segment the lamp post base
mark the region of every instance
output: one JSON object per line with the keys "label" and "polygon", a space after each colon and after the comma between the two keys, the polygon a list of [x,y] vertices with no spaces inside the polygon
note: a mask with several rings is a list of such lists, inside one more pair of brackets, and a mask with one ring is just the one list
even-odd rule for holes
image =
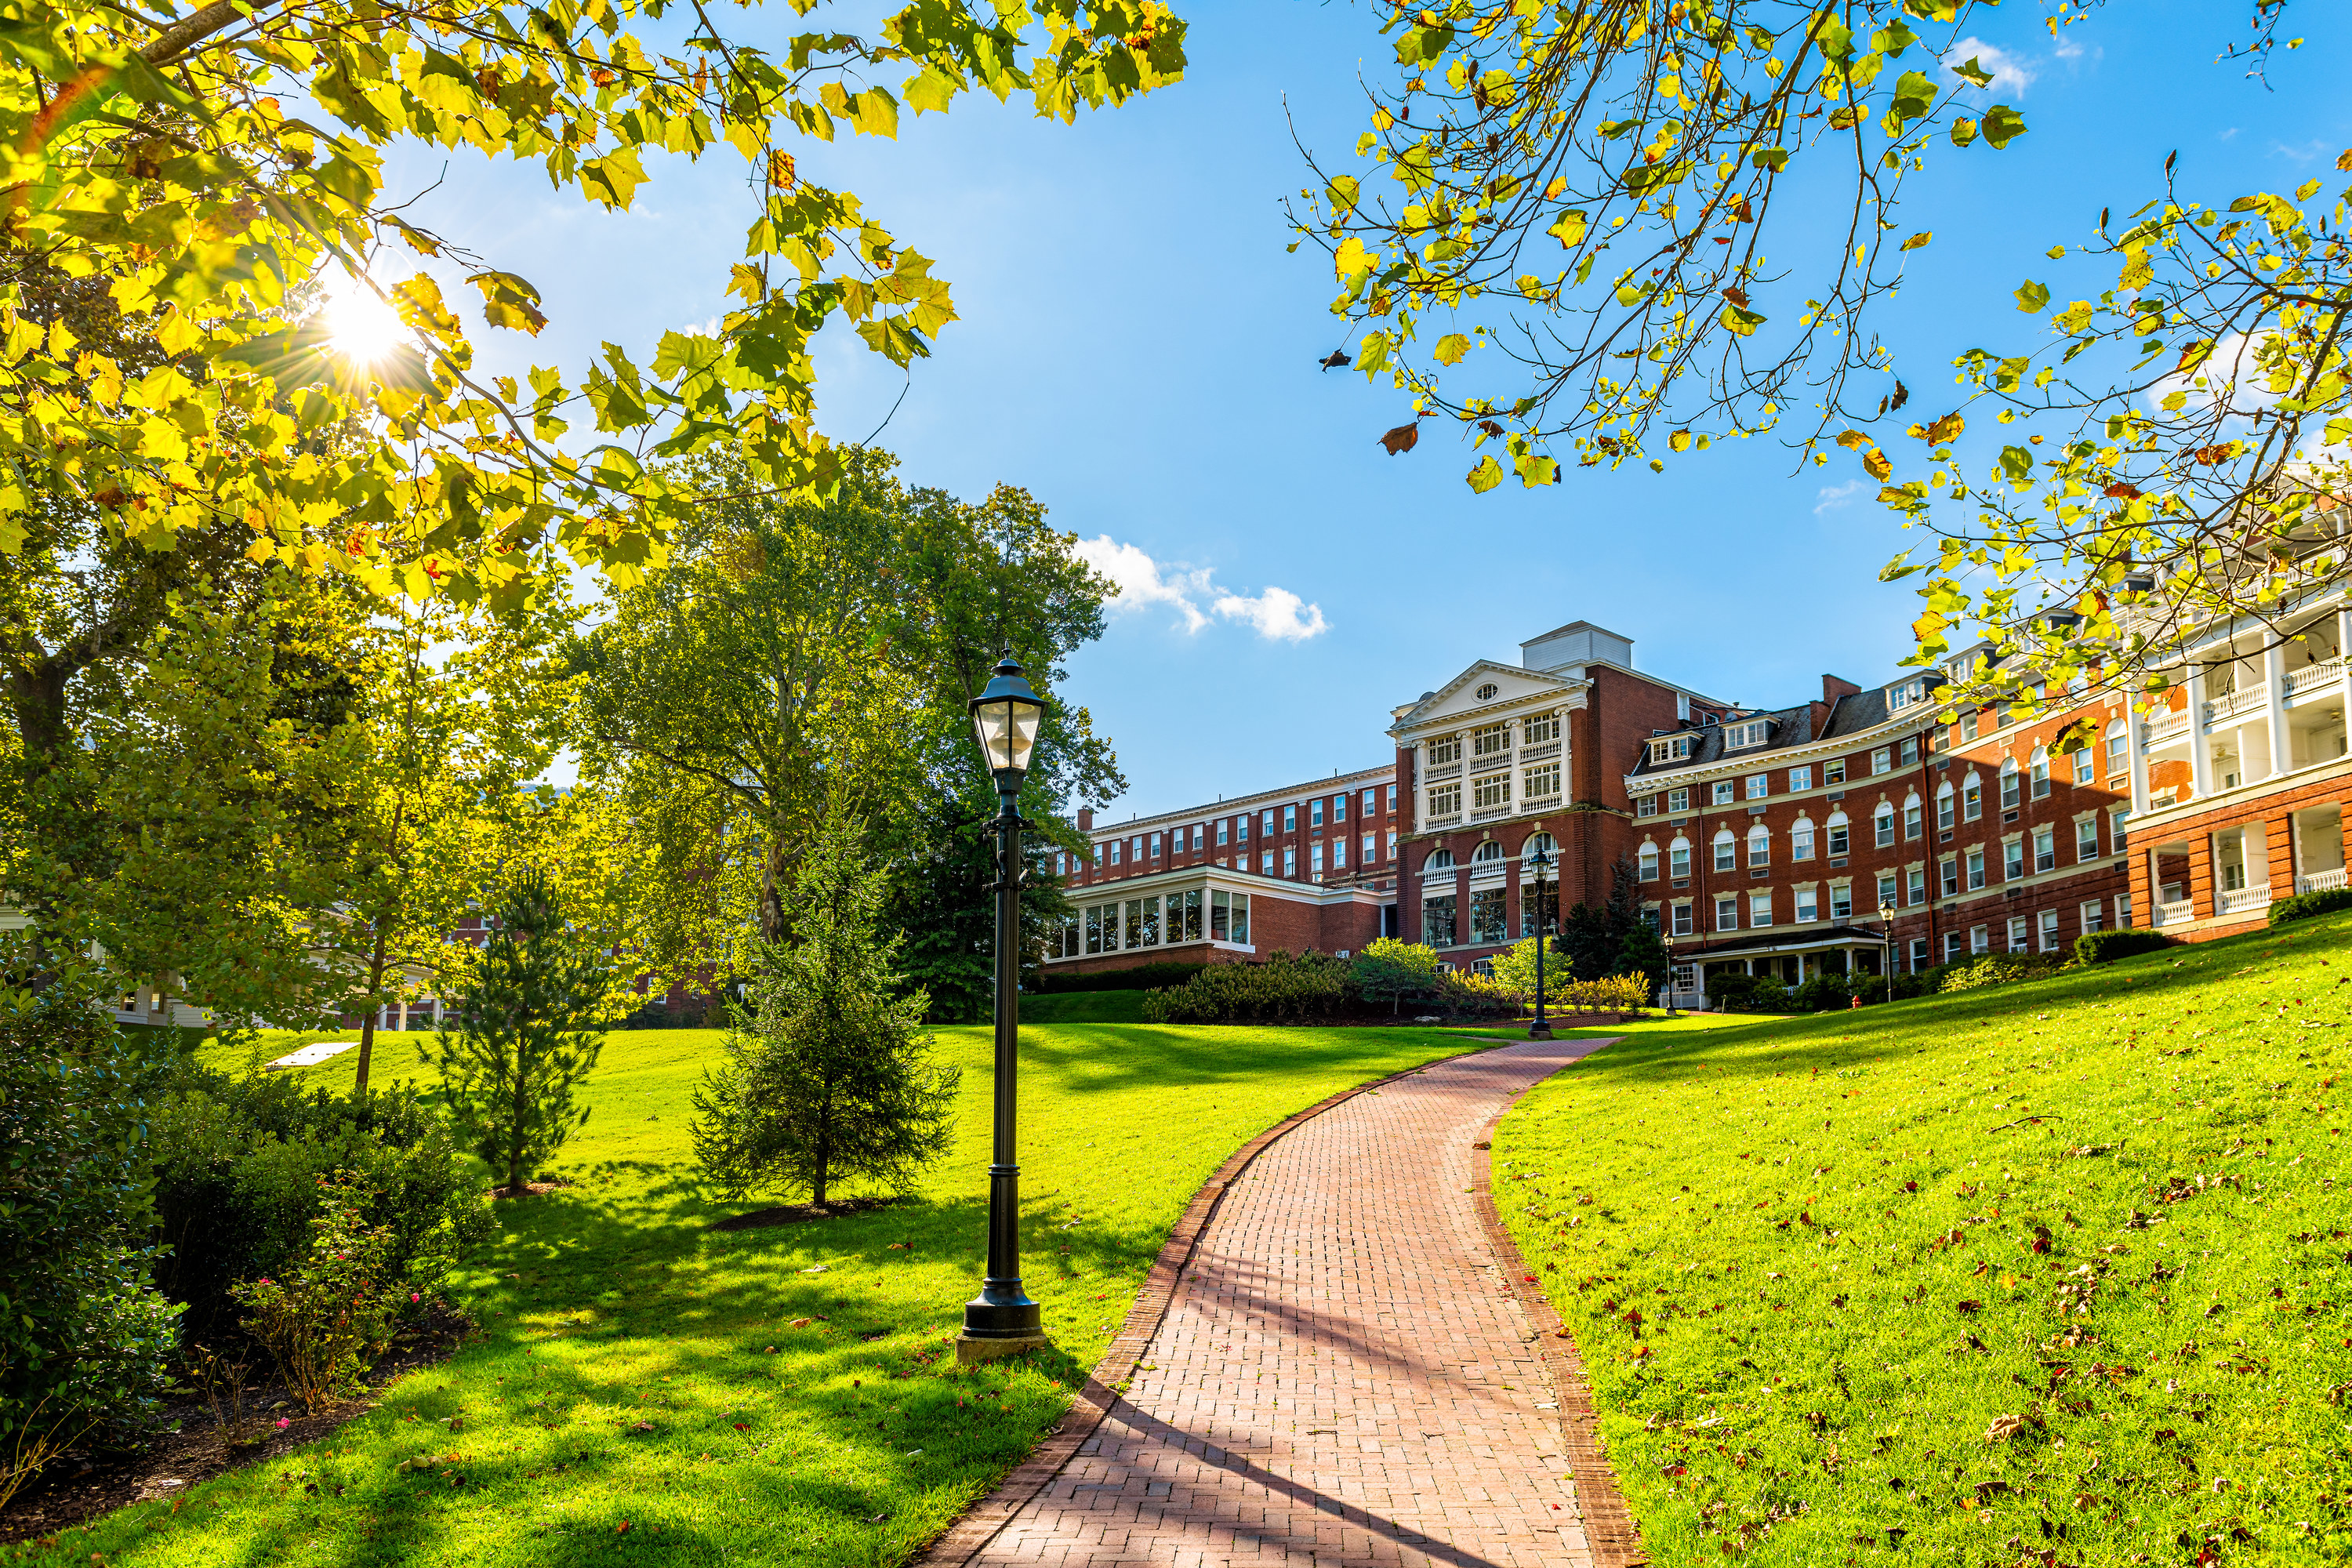
{"label": "lamp post base", "polygon": [[1531,1040],[1549,1040],[1556,1037],[1548,1021],[1538,1021],[1532,1024],[1528,1030],[1527,1037]]}
{"label": "lamp post base", "polygon": [[959,1336],[955,1342],[957,1362],[960,1366],[969,1366],[1019,1354],[1048,1345],[1050,1340],[1040,1331],[1022,1337],[975,1337],[968,1332]]}

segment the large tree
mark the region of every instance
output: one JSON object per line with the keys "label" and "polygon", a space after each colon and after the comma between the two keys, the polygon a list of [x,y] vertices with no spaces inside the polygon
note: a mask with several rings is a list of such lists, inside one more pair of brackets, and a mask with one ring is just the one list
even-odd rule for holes
{"label": "large tree", "polygon": [[1105,801],[1122,783],[1086,710],[1053,699],[1066,653],[1099,634],[1108,590],[1026,493],[1003,488],[976,505],[899,483],[887,453],[855,453],[837,492],[821,503],[735,495],[724,464],[707,465],[698,480],[717,496],[679,539],[670,563],[646,584],[615,595],[611,617],[572,644],[583,776],[614,791],[634,823],[651,873],[642,880],[641,928],[655,971],[700,981],[756,968],[757,946],[790,937],[784,891],[825,813],[843,809],[864,826],[871,853],[896,867],[892,917],[914,935],[921,969],[951,980],[966,943],[968,904],[983,903],[971,837],[994,803],[971,739],[965,704],[1003,648],[1024,659],[1049,708],[1023,801],[1036,820],[1075,847],[1066,814],[1073,800]]}
{"label": "large tree", "polygon": [[[17,554],[44,493],[91,509],[107,535],[157,552],[237,552],[368,584],[513,603],[564,553],[625,575],[658,557],[662,538],[697,502],[660,458],[725,449],[757,489],[822,489],[837,468],[814,423],[814,335],[836,316],[892,363],[908,365],[955,315],[947,287],[850,192],[823,185],[795,161],[840,133],[894,136],[900,110],[943,112],[965,91],[1024,95],[1040,115],[1065,120],[1179,78],[1184,26],[1155,0],[1048,0],[1041,5],[923,0],[880,19],[822,0],[793,0],[791,15],[827,14],[806,31],[733,37],[702,6],[683,16],[661,0],[474,0],[386,9],[368,0],[126,5],[109,0],[54,0],[0,27],[0,184],[10,191],[5,241],[73,278],[97,278],[173,360],[143,371],[12,281],[0,283],[0,553]],[[745,249],[725,280],[734,306],[709,329],[667,332],[646,365],[611,342],[593,364],[515,377],[478,374],[465,322],[433,278],[398,257],[438,258],[493,328],[537,333],[546,322],[538,289],[502,260],[455,247],[382,174],[387,152],[421,144],[535,163],[559,191],[612,210],[632,205],[651,153],[746,160]],[[322,280],[395,306],[407,341],[373,361],[333,352],[334,321],[318,310]],[[311,433],[341,426],[357,437],[327,452],[306,449]]]}
{"label": "large tree", "polygon": [[[2081,282],[2029,280],[1979,302],[1996,320],[2061,305],[2039,340],[1961,355],[1964,403],[1913,406],[1940,373],[1896,363],[1874,327],[1911,252],[1979,230],[1980,213],[1904,198],[1906,182],[1937,157],[1994,158],[2028,127],[1965,45],[1990,0],[1580,0],[1530,6],[1507,0],[1381,0],[1398,74],[1371,91],[1360,173],[1320,163],[1298,214],[1302,234],[1331,253],[1356,366],[1412,394],[1414,420],[1388,433],[1391,451],[1413,446],[1424,417],[1453,421],[1472,444],[1471,489],[1555,483],[1566,466],[1664,465],[1724,439],[1779,432],[1814,463],[1857,462],[1898,519],[1932,535],[1928,561],[1889,563],[1888,577],[1928,567],[1917,661],[1942,658],[1970,636],[1993,645],[1962,681],[1972,696],[2023,700],[2082,677],[2141,687],[2176,653],[2181,633],[2214,618],[2252,617],[2282,633],[2294,606],[2352,569],[2319,519],[2352,484],[2352,349],[2342,328],[2352,297],[2346,205],[2315,179],[2286,195],[2179,190],[2169,158],[2138,187],[2083,196],[2083,222],[2049,253]],[[2229,70],[2273,68],[2288,0],[2246,0],[2220,43]],[[2052,31],[2140,8],[2060,6]]]}

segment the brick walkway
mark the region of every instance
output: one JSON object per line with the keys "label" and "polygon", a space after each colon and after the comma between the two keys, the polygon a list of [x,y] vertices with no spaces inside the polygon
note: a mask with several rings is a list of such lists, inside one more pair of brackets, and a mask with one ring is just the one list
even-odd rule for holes
{"label": "brick walkway", "polygon": [[1243,1564],[1442,1564],[1455,1568],[1591,1565],[1594,1559],[1576,1508],[1547,1359],[1491,1252],[1473,1202],[1474,1143],[1517,1094],[1602,1042],[1584,1039],[1519,1045],[1433,1067],[1326,1110],[1270,1143],[1233,1185],[1207,1226],[1127,1394],[1060,1473],[971,1560],[973,1563],[1206,1568]]}

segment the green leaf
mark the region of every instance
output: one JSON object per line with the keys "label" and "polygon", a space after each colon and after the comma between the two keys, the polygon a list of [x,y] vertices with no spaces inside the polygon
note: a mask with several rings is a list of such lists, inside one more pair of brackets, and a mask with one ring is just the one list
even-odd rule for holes
{"label": "green leaf", "polygon": [[1995,79],[1994,74],[1982,67],[1979,58],[1972,57],[1961,65],[1947,67],[1955,74],[1977,88],[1988,87]]}
{"label": "green leaf", "polygon": [[1877,582],[1891,583],[1926,568],[1927,563],[1916,563],[1907,560],[1911,552],[1907,550],[1885,563],[1877,573]]}
{"label": "green leaf", "polygon": [[583,164],[579,173],[582,187],[591,198],[616,210],[626,210],[630,205],[635,190],[646,179],[635,147],[621,147],[602,158]]}
{"label": "green leaf", "polygon": [[1451,366],[1459,363],[1472,350],[1472,341],[1468,335],[1456,332],[1444,335],[1433,348],[1433,356],[1438,363]]}
{"label": "green leaf", "polygon": [[1334,216],[1354,211],[1360,198],[1360,182],[1356,176],[1343,174],[1333,178],[1327,186],[1326,196],[1329,210]]}
{"label": "green leaf", "polygon": [[1498,486],[1506,476],[1506,472],[1492,454],[1487,454],[1466,476],[1467,483],[1474,492],[1482,494]]}
{"label": "green leaf", "polygon": [[2014,109],[2005,105],[1994,105],[1984,116],[1982,126],[1985,140],[1997,150],[2002,148],[2028,129],[2022,116]]}
{"label": "green leaf", "polygon": [[2048,305],[2052,294],[2046,285],[2029,279],[2012,292],[2019,310],[2030,313],[2039,312]]}
{"label": "green leaf", "polygon": [[1580,208],[1563,211],[1554,223],[1548,226],[1545,232],[1559,239],[1564,247],[1573,249],[1580,243],[1586,233],[1589,220],[1589,214]]}
{"label": "green leaf", "polygon": [[1718,318],[1719,324],[1731,332],[1742,336],[1750,335],[1768,320],[1766,316],[1735,304],[1727,304]]}
{"label": "green leaf", "polygon": [[1892,105],[1894,112],[1908,121],[1922,118],[1931,111],[1939,91],[1935,84],[1924,72],[1905,72],[1896,82]]}

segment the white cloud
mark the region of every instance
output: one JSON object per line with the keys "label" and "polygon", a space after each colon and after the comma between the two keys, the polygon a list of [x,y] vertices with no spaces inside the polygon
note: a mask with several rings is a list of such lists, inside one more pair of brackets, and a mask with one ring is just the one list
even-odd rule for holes
{"label": "white cloud", "polygon": [[2021,98],[2037,75],[2036,68],[2025,59],[1973,36],[1958,41],[1941,58],[1948,69],[1974,60],[1980,69],[1992,75],[1988,87],[1991,92]]}
{"label": "white cloud", "polygon": [[1303,641],[1328,629],[1319,605],[1304,604],[1298,595],[1279,587],[1268,587],[1254,597],[1222,591],[1214,606],[1220,616],[1246,621],[1268,640]]}
{"label": "white cloud", "polygon": [[1137,545],[1117,542],[1108,534],[1077,542],[1077,552],[1091,567],[1112,581],[1118,589],[1109,606],[1117,614],[1164,605],[1172,610],[1181,629],[1196,635],[1209,624],[1211,615],[1248,624],[1267,640],[1304,640],[1328,629],[1319,605],[1307,604],[1296,594],[1273,585],[1252,596],[1213,585],[1212,570],[1157,562]]}
{"label": "white cloud", "polygon": [[1817,504],[1813,510],[1814,515],[1819,516],[1845,506],[1866,489],[1870,481],[1864,479],[1856,479],[1841,485],[1822,488],[1817,494]]}

